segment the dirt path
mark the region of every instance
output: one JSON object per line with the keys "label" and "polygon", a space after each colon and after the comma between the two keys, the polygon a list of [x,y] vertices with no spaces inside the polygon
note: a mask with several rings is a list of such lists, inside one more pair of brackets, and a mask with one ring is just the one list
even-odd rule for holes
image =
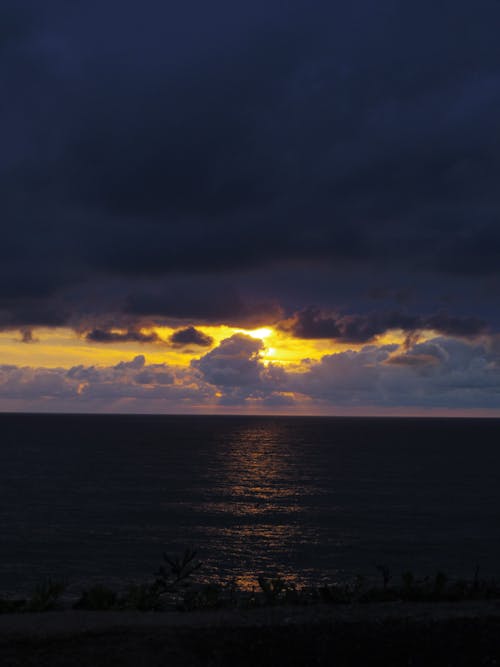
{"label": "dirt path", "polygon": [[280,606],[246,610],[236,609],[216,611],[180,612],[78,611],[74,610],[34,613],[0,614],[0,641],[16,638],[44,638],[92,632],[151,630],[175,628],[200,628],[270,626],[295,625],[342,622],[346,623],[369,622],[383,622],[391,619],[419,621],[447,620],[461,618],[475,618],[500,617],[500,601],[479,601],[456,603],[406,603],[402,602],[373,604],[341,605]]}
{"label": "dirt path", "polygon": [[480,667],[500,664],[500,602],[475,602],[456,604],[416,604],[400,603],[342,606],[278,607],[261,609],[179,613],[103,612],[68,611],[39,614],[12,614],[0,616],[0,666],[5,667],[162,667],[290,667],[372,665],[425,667],[451,665]]}

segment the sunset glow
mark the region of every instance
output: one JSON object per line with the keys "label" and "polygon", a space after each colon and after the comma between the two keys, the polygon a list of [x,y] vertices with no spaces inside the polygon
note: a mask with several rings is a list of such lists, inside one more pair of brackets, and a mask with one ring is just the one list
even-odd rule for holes
{"label": "sunset glow", "polygon": [[426,9],[419,4],[300,3],[290,11],[271,3],[227,3],[217,9],[200,2],[195,12],[183,4],[156,3],[146,12],[125,2],[103,8],[77,3],[7,3],[2,51],[3,117],[0,270],[0,410],[211,412],[363,413],[412,412],[500,414],[500,250],[498,181],[499,155],[492,137],[498,136],[498,2],[479,12],[470,4]]}
{"label": "sunset glow", "polygon": [[[17,409],[20,404],[16,395],[33,391],[33,400],[23,403],[33,410],[49,409],[55,400],[65,410],[126,410],[167,411],[176,410],[191,412],[283,412],[328,414],[332,412],[331,395],[344,415],[357,408],[356,393],[368,380],[378,414],[400,414],[383,403],[388,397],[401,395],[401,382],[415,373],[414,367],[426,369],[421,381],[437,371],[441,362],[458,350],[465,351],[464,343],[449,343],[433,330],[423,330],[414,335],[411,344],[405,331],[396,329],[363,343],[341,342],[325,339],[306,339],[295,336],[278,324],[254,329],[244,329],[227,325],[209,326],[202,324],[183,328],[163,326],[141,327],[131,333],[125,328],[112,328],[107,334],[80,332],[67,328],[38,328],[31,330],[29,340],[19,332],[0,332],[0,353],[5,365],[0,368],[0,389],[5,388],[0,403],[7,410]],[[477,341],[477,346],[478,364],[486,342]],[[234,407],[232,395],[238,396],[244,386],[244,400],[238,399]],[[494,368],[486,360],[484,373],[494,372]],[[415,409],[410,403],[403,414],[413,414]],[[362,414],[371,414],[369,406],[361,406]],[[104,404],[97,398],[103,394],[110,397]]]}
{"label": "sunset glow", "polygon": [[[49,368],[65,367],[69,368],[77,364],[107,366],[137,354],[144,354],[150,363],[166,363],[188,367],[192,359],[207,351],[190,344],[180,348],[173,346],[168,342],[175,330],[173,327],[155,327],[141,330],[145,335],[153,332],[158,335],[159,342],[151,343],[124,342],[104,343],[90,342],[70,329],[65,328],[51,329],[34,329],[32,333],[33,341],[28,343],[23,342],[20,333],[14,331],[0,332],[0,353],[4,362],[24,366],[41,366]],[[328,340],[308,340],[296,338],[278,329],[270,327],[248,330],[224,325],[218,326],[207,326],[201,325],[196,328],[213,339],[213,344],[207,349],[212,349],[222,341],[236,334],[242,334],[261,341],[263,345],[262,355],[267,361],[287,365],[299,365],[304,359],[319,360],[325,355],[350,349],[360,349],[361,344],[336,343]],[[405,338],[403,332],[394,331],[377,340],[377,344],[401,344]],[[422,332],[422,341],[432,337],[432,332]],[[119,334],[120,328],[112,331]]]}

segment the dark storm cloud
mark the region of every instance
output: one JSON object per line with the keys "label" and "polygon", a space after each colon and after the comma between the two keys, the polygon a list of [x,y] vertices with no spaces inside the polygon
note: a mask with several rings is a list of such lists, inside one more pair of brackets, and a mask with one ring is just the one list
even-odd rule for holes
{"label": "dark storm cloud", "polygon": [[154,343],[162,341],[156,332],[146,333],[139,331],[127,331],[123,332],[111,331],[100,329],[94,329],[88,332],[85,337],[87,341],[99,343],[118,343],[127,342],[150,343]]}
{"label": "dark storm cloud", "polygon": [[461,337],[471,337],[479,335],[487,332],[487,326],[485,322],[477,318],[471,317],[455,317],[444,314],[437,314],[432,316],[420,318],[419,329],[431,329],[442,334]]}
{"label": "dark storm cloud", "polygon": [[211,346],[213,342],[213,338],[192,326],[177,330],[173,333],[170,338],[171,343],[177,346],[194,345],[203,347],[207,347]]}
{"label": "dark storm cloud", "polygon": [[[0,299],[0,330],[13,329],[18,329],[23,330],[30,327],[56,327],[63,326],[69,322],[71,318],[71,309],[57,297],[51,298],[45,298],[38,300],[31,298],[26,298],[20,297],[18,298]],[[9,280],[6,276],[7,285]]]}
{"label": "dark storm cloud", "polygon": [[249,297],[245,298],[235,290],[233,284],[224,277],[183,276],[170,279],[167,287],[162,288],[160,281],[154,285],[148,284],[141,288],[133,287],[125,302],[123,310],[130,317],[150,317],[195,320],[199,322],[212,323],[229,322],[235,325],[247,327],[256,327],[276,321],[283,317],[283,311],[277,303],[263,295],[259,301]]}
{"label": "dark storm cloud", "polygon": [[[359,3],[295,2],[266,2],[209,4],[192,0],[178,5],[151,0],[140,5],[130,2],[19,2],[5,2],[0,9],[0,84],[4,101],[0,114],[0,189],[2,236],[0,247],[0,327],[70,324],[112,303],[119,314],[237,322],[277,304],[293,304],[289,313],[317,300],[315,291],[300,295],[289,286],[300,269],[312,275],[326,267],[331,270],[329,307],[357,312],[361,293],[377,288],[380,272],[393,291],[410,292],[430,304],[424,312],[439,312],[438,293],[459,299],[458,315],[477,314],[477,296],[487,289],[492,298],[484,307],[487,316],[496,319],[495,300],[500,293],[500,113],[499,4],[488,0],[405,3],[365,0]],[[212,275],[231,275],[234,296],[205,298],[203,283]],[[346,340],[368,341],[377,323],[345,322],[337,324]],[[168,285],[182,276],[194,282],[183,297]],[[290,279],[279,284],[270,279],[278,266],[289,272]],[[338,299],[349,279],[352,296],[347,308]],[[469,324],[447,322],[433,328],[444,333]],[[164,296],[143,281],[165,281]],[[124,281],[120,299],[116,299],[116,279]]]}
{"label": "dark storm cloud", "polygon": [[455,317],[444,314],[438,314],[430,316],[415,316],[398,313],[374,313],[366,315],[341,315],[325,313],[318,309],[310,307],[299,312],[292,318],[279,324],[282,328],[298,338],[311,339],[332,339],[340,342],[355,343],[366,343],[389,330],[398,329],[411,333],[420,330],[432,330],[446,335],[462,337],[473,337],[487,332],[487,324],[478,318],[466,317]]}

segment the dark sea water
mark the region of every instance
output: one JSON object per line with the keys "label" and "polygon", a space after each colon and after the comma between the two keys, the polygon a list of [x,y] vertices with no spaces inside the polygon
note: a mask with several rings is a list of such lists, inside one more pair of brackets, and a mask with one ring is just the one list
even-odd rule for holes
{"label": "dark sea water", "polygon": [[0,591],[24,591],[49,576],[79,586],[100,581],[117,585],[150,577],[160,564],[163,551],[175,553],[189,546],[198,548],[205,578],[234,579],[241,586],[252,586],[258,573],[279,573],[301,583],[345,579],[360,574],[377,576],[375,565],[385,564],[397,575],[407,568],[424,575],[442,568],[451,575],[472,577],[477,563],[483,576],[500,576],[500,420],[374,419],[239,417],[66,416],[0,414]]}

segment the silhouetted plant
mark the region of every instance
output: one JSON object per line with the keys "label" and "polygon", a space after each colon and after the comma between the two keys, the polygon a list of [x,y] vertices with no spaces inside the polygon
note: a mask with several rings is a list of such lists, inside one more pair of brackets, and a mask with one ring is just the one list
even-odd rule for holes
{"label": "silhouetted plant", "polygon": [[388,566],[387,566],[383,564],[378,564],[380,565],[376,565],[376,569],[378,570],[382,577],[383,583],[383,589],[387,589],[389,583],[391,578],[390,570],[389,570]]}
{"label": "silhouetted plant", "polygon": [[279,578],[269,579],[264,578],[263,576],[258,576],[258,582],[267,602],[271,604],[276,603],[279,599],[285,587],[285,583],[283,579]]}
{"label": "silhouetted plant", "polygon": [[73,606],[76,609],[99,610],[108,610],[116,608],[118,597],[115,591],[102,585],[96,585],[83,591],[81,597]]}
{"label": "silhouetted plant", "polygon": [[[200,609],[212,609],[231,606],[247,608],[281,604],[306,604],[319,601],[332,604],[367,603],[394,601],[428,602],[500,599],[500,583],[493,580],[480,580],[477,566],[472,580],[462,580],[450,581],[444,572],[438,571],[435,576],[417,579],[413,572],[407,570],[401,574],[401,584],[390,585],[391,577],[388,567],[383,565],[375,566],[382,577],[382,586],[367,586],[366,580],[359,575],[354,582],[346,583],[325,584],[318,587],[298,588],[281,576],[268,578],[262,575],[258,577],[259,591],[243,591],[237,588],[234,581],[225,586],[217,583],[193,584],[193,576],[203,565],[198,561],[196,551],[189,549],[176,556],[163,555],[164,562],[158,570],[156,579],[151,583],[132,584],[121,596],[107,586],[97,585],[83,591],[73,608],[102,610],[119,609],[158,610],[172,608],[187,610]],[[65,588],[63,584],[48,580],[37,587],[29,600],[0,599],[0,613],[27,611],[45,611],[57,608],[59,599]]]}
{"label": "silhouetted plant", "polygon": [[0,613],[13,613],[21,611],[25,609],[27,602],[25,599],[6,599],[0,598]]}
{"label": "silhouetted plant", "polygon": [[332,604],[346,604],[352,602],[352,592],[349,587],[345,585],[334,584],[332,585],[325,585],[319,588],[319,592],[321,601]]}
{"label": "silhouetted plant", "polygon": [[225,597],[229,606],[237,605],[241,597],[237,586],[234,580],[231,580],[225,584],[224,589]]}
{"label": "silhouetted plant", "polygon": [[415,578],[413,572],[409,571],[406,571],[402,573],[402,577],[403,589],[406,591],[410,591],[413,589],[415,582]]}
{"label": "silhouetted plant", "polygon": [[172,557],[165,553],[163,555],[165,565],[161,566],[156,574],[157,578],[155,583],[160,593],[174,592],[180,588],[189,585],[189,579],[203,564],[196,559],[197,552],[187,548],[182,555]]}
{"label": "silhouetted plant", "polygon": [[480,569],[479,564],[477,564],[475,570],[473,582],[473,586],[475,590],[478,590],[479,588],[479,571]]}
{"label": "silhouetted plant", "polygon": [[161,592],[159,586],[155,583],[153,584],[134,584],[129,586],[125,594],[121,600],[121,606],[128,609],[134,609],[142,611],[156,611],[162,609]]}
{"label": "silhouetted plant", "polygon": [[465,580],[460,579],[455,582],[453,586],[453,593],[456,600],[461,600],[465,599],[469,596],[468,585]]}
{"label": "silhouetted plant", "polygon": [[31,597],[27,602],[25,606],[25,610],[31,612],[41,612],[56,609],[58,604],[59,599],[66,587],[66,585],[60,582],[54,582],[49,579],[36,587]]}
{"label": "silhouetted plant", "polygon": [[225,605],[222,596],[222,590],[217,584],[206,584],[198,590],[190,590],[186,592],[182,601],[179,607],[184,610],[207,609],[214,609]]}
{"label": "silhouetted plant", "polygon": [[421,590],[414,574],[412,571],[406,571],[401,574],[402,582],[402,586],[400,591],[400,595],[401,599],[409,601],[412,600],[414,601],[419,599],[422,594]]}
{"label": "silhouetted plant", "polygon": [[267,604],[273,605],[278,603],[293,602],[297,602],[297,591],[295,585],[279,577],[267,579],[262,575],[258,577],[258,582]]}
{"label": "silhouetted plant", "polygon": [[433,594],[436,599],[442,599],[445,594],[447,585],[448,578],[442,571],[438,571],[435,576],[433,588]]}

